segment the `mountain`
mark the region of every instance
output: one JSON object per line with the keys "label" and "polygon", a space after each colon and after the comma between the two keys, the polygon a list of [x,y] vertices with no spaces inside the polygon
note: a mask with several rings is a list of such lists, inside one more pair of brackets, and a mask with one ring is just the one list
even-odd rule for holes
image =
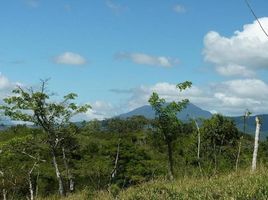
{"label": "mountain", "polygon": [[[262,123],[261,128],[260,135],[261,139],[266,139],[266,138],[268,135],[268,114],[261,114],[263,115],[258,115],[259,119],[260,118]],[[246,121],[246,132],[251,134],[252,135],[256,134],[255,133],[255,117],[257,116],[250,116]],[[243,131],[244,127],[244,123],[243,116],[240,116],[236,117],[231,117],[229,118],[233,119],[237,127],[240,131]]]}
{"label": "mountain", "polygon": [[[179,113],[178,113],[177,117],[183,121],[186,121],[190,118],[200,118],[198,117],[204,118],[206,119],[211,117],[213,115],[208,111],[206,111],[202,109],[191,103],[189,103],[188,106]],[[122,114],[118,117],[122,118],[126,118],[131,117],[137,115],[141,115],[149,119],[153,119],[155,117],[155,113],[151,106],[150,105],[146,105],[141,107],[140,107],[129,112],[124,114]]]}
{"label": "mountain", "polygon": [[[190,119],[188,118],[202,118],[207,119],[211,117],[213,115],[208,111],[204,110],[195,105],[189,102],[188,106],[179,113],[178,113],[177,117],[183,121],[186,121]],[[124,114],[122,114],[118,117],[122,118],[126,118],[131,117],[137,115],[141,115],[149,119],[153,119],[155,117],[155,113],[151,106],[150,105],[146,105],[141,107],[140,107],[129,112]],[[261,119],[262,123],[260,136],[262,140],[266,139],[267,136],[268,138],[268,114],[264,114],[262,115],[258,115]],[[246,124],[246,132],[252,135],[256,134],[255,133],[255,116],[251,116],[247,119]],[[244,128],[243,116],[238,116],[234,117],[228,117],[234,121],[238,129],[239,129],[242,133]]]}

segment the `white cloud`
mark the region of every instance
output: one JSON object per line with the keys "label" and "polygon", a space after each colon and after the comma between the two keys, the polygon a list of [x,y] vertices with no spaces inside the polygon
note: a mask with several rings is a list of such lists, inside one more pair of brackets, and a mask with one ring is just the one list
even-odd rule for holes
{"label": "white cloud", "polygon": [[263,100],[267,99],[268,93],[268,85],[264,81],[257,79],[240,79],[236,80],[226,81],[224,82],[213,86],[214,90],[238,97],[243,98],[259,99]]}
{"label": "white cloud", "polygon": [[235,80],[227,81],[211,85],[209,89],[210,89],[209,95],[211,102],[204,106],[208,109],[214,110],[227,115],[241,115],[247,108],[255,114],[268,113],[268,103],[267,99],[268,91],[268,84],[262,80],[256,79],[237,79]]}
{"label": "white cloud", "polygon": [[91,104],[92,108],[92,110],[89,110],[87,113],[88,118],[93,119],[103,119],[111,117],[117,114],[117,112],[115,110],[114,106],[110,103],[102,101],[97,101]]}
{"label": "white cloud", "polygon": [[66,52],[62,54],[56,57],[55,56],[54,62],[58,64],[73,65],[83,65],[87,63],[86,59],[80,55],[76,53],[68,52]]}
{"label": "white cloud", "polygon": [[177,13],[185,13],[186,11],[185,7],[183,5],[177,4],[175,6],[174,4],[173,10]]}
{"label": "white cloud", "polygon": [[148,100],[153,92],[157,92],[161,98],[165,98],[168,102],[179,100],[186,98],[190,98],[191,96],[191,100],[202,102],[207,102],[206,98],[208,98],[206,96],[201,89],[195,86],[192,86],[191,88],[180,93],[175,84],[171,84],[166,82],[162,82],[160,83],[156,83],[155,85],[151,86],[145,86],[143,85],[132,90],[133,91],[131,96],[128,102],[129,106],[130,109],[134,109],[143,105],[148,104]]}
{"label": "white cloud", "polygon": [[244,66],[242,66],[235,64],[228,64],[225,66],[218,66],[216,67],[216,71],[220,74],[224,76],[235,76],[250,77],[254,77],[256,73],[255,72],[248,69]]}
{"label": "white cloud", "polygon": [[[198,87],[194,85],[190,88],[180,93],[175,84],[165,82],[157,83],[153,85],[144,85],[128,90],[122,90],[130,95],[126,100],[126,101],[116,106],[108,102],[102,101],[96,101],[92,103],[88,103],[93,107],[88,112],[75,118],[75,121],[98,119],[100,120],[120,115],[121,114],[132,110],[141,106],[148,105],[148,100],[153,92],[157,92],[161,98],[165,98],[167,102],[176,101],[187,98],[194,104],[205,110],[207,110],[213,113],[220,113],[228,116],[241,115],[248,109],[254,114],[261,114],[268,113],[268,103],[267,99],[268,93],[268,84],[262,80],[256,79],[235,79],[237,80],[226,81],[201,87]],[[121,90],[112,90],[110,92],[121,93]]]}
{"label": "white cloud", "polygon": [[3,75],[2,74],[1,72],[0,75],[0,90],[4,90],[10,88],[10,87],[12,84],[8,79],[8,78]]}
{"label": "white cloud", "polygon": [[108,102],[102,101],[96,101],[88,104],[91,105],[92,109],[90,109],[85,113],[77,116],[72,119],[73,121],[90,120],[96,119],[101,120],[113,117],[118,115],[124,112],[124,110],[122,110],[122,107],[116,106]]}
{"label": "white cloud", "polygon": [[130,97],[128,100],[128,107],[130,111],[138,107],[148,104],[148,100],[152,92],[157,92],[161,97],[166,99],[167,101],[180,100],[184,98],[188,98],[191,102],[203,109],[212,111],[215,113],[221,113],[227,115],[241,115],[247,108],[255,114],[268,113],[268,103],[267,99],[268,93],[268,84],[261,80],[255,79],[236,79],[238,80],[227,81],[219,83],[212,84],[202,87],[198,87],[194,85],[189,89],[180,93],[179,92],[175,84],[165,83],[167,82],[160,83],[150,86],[141,86],[133,89]]}
{"label": "white cloud", "polygon": [[13,82],[11,81],[5,76],[0,72],[0,100],[1,100],[11,93],[11,90],[15,88],[18,85],[22,86],[22,84],[18,82]]}
{"label": "white cloud", "polygon": [[163,56],[154,56],[142,53],[120,53],[116,55],[116,59],[117,58],[121,60],[129,60],[137,64],[144,65],[156,66],[167,67],[171,67],[179,63],[179,60]]}
{"label": "white cloud", "polygon": [[[214,31],[208,32],[204,39],[204,51],[203,51],[205,60],[212,63],[216,67],[216,71],[222,75],[229,76],[234,76],[251,77],[255,75],[255,71],[259,69],[268,69],[268,39],[260,28],[258,23],[259,22],[255,21],[251,24],[244,25],[244,26],[242,31],[235,31],[231,37],[225,37]],[[268,17],[258,19],[264,27],[268,27]]]}

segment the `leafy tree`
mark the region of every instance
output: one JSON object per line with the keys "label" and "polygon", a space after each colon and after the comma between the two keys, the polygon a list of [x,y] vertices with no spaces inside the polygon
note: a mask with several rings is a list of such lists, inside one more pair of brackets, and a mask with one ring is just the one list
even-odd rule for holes
{"label": "leafy tree", "polygon": [[4,110],[4,114],[14,120],[18,120],[27,122],[31,122],[38,126],[42,128],[47,137],[47,142],[50,148],[51,157],[55,170],[59,186],[59,195],[64,195],[65,194],[61,172],[60,172],[56,155],[58,146],[64,139],[64,133],[60,130],[70,123],[70,119],[76,114],[86,112],[90,107],[89,105],[77,106],[73,101],[78,95],[71,93],[65,96],[61,102],[54,102],[50,99],[51,95],[46,91],[47,81],[42,81],[41,86],[39,90],[35,91],[31,88],[29,89],[25,89],[19,86],[12,91],[14,95],[10,97],[4,98],[5,105],[1,106],[0,109]]}
{"label": "leafy tree", "polygon": [[[36,180],[37,175],[36,175],[39,170],[39,165],[47,161],[41,158],[40,151],[42,150],[38,144],[37,138],[32,135],[28,134],[25,136],[18,136],[11,139],[0,144],[1,152],[2,150],[0,161],[1,159],[1,163],[0,167],[4,174],[10,174],[16,177],[13,185],[19,186],[18,183],[24,186],[24,187],[28,185],[28,191],[26,195],[32,200],[34,199],[34,193],[37,194],[37,190],[38,186]],[[14,187],[10,186],[9,191]],[[5,182],[10,182],[10,180],[6,180]]]}
{"label": "leafy tree", "polygon": [[[161,98],[160,98],[158,94],[154,92],[151,96],[149,100],[149,102],[152,107],[155,111],[156,116],[155,121],[155,125],[162,135],[166,145],[167,145],[168,163],[168,168],[169,178],[172,180],[174,176],[173,163],[173,150],[172,146],[175,139],[177,135],[178,127],[180,126],[180,122],[177,117],[177,113],[181,111],[184,107],[185,108],[189,101],[188,99],[184,99],[180,101],[175,102],[167,103],[165,99]],[[181,92],[186,89],[191,87],[192,83],[188,81],[185,81],[185,82],[177,84],[177,87],[179,90]]]}
{"label": "leafy tree", "polygon": [[202,137],[203,154],[209,161],[213,157],[214,169],[214,173],[216,173],[218,167],[219,161],[220,161],[227,166],[226,162],[230,163],[235,163],[236,158],[235,147],[239,139],[239,132],[235,125],[235,123],[230,119],[219,114],[217,114],[212,116],[212,118],[205,120],[200,130]]}
{"label": "leafy tree", "polygon": [[245,134],[241,136],[239,140],[238,149],[238,151],[236,161],[236,171],[238,170],[239,158],[240,158],[242,143],[243,137],[246,133],[246,128],[247,120],[252,113],[247,109],[246,110],[243,116],[243,134]]}

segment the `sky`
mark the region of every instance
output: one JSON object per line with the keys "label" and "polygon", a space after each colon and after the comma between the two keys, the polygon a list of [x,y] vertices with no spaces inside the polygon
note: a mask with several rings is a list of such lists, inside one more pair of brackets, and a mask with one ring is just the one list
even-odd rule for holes
{"label": "sky", "polygon": [[[157,92],[162,97],[169,101],[187,98],[193,103],[205,110],[230,116],[241,115],[248,109],[255,114],[268,113],[268,39],[251,13],[244,0],[205,0],[201,1],[187,0],[54,0],[12,0],[0,2],[0,99],[10,95],[10,91],[19,84],[25,87],[37,87],[41,79],[50,79],[48,89],[55,93],[55,100],[72,91],[78,94],[77,103],[82,104],[89,103],[93,108],[83,116],[86,120],[96,118],[101,119],[117,115],[147,104],[152,92]],[[268,0],[262,0],[250,1],[250,3],[264,29],[268,31]],[[192,88],[180,94],[175,86],[179,83],[187,80],[192,81]]]}

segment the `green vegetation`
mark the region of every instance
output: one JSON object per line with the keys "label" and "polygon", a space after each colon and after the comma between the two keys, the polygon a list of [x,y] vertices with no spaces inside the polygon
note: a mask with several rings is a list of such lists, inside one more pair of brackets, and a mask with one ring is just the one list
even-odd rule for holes
{"label": "green vegetation", "polygon": [[[211,119],[183,122],[176,118],[176,113],[182,109],[188,101],[175,102],[168,104],[156,94],[151,95],[150,102],[156,111],[156,119],[149,120],[141,116],[137,116],[125,119],[114,118],[101,121],[95,120],[87,122],[71,123],[70,120],[73,115],[84,112],[91,107],[87,105],[77,106],[74,102],[76,95],[72,94],[65,96],[62,102],[54,103],[42,85],[40,91],[25,90],[20,88],[14,91],[15,96],[5,99],[6,104],[2,108],[7,116],[24,121],[32,122],[32,125],[18,125],[7,128],[0,132],[0,194],[3,199],[103,199],[226,199],[267,199],[268,193],[267,171],[265,167],[261,168],[257,173],[251,174],[249,168],[251,163],[253,148],[253,140],[252,136],[239,132],[232,120],[221,115],[214,115]],[[268,158],[268,141],[261,141],[258,156],[258,165],[267,166]],[[179,89],[185,89],[190,86],[189,81],[178,85]],[[171,174],[174,179],[170,180]]]}
{"label": "green vegetation", "polygon": [[[136,200],[140,199],[147,200],[161,199],[176,200],[182,199],[189,200],[199,200],[208,199],[206,200],[225,199],[250,200],[254,199],[263,200],[268,199],[268,193],[267,170],[262,169],[257,173],[253,174],[249,174],[247,170],[239,173],[233,173],[226,175],[217,176],[212,178],[188,178],[180,179],[176,181],[172,182],[166,181],[154,181],[135,187],[125,190],[118,194],[117,199],[132,200]],[[114,199],[111,193],[100,193],[93,198],[98,199],[109,200]]]}
{"label": "green vegetation", "polygon": [[[186,106],[189,101],[188,99],[184,99],[181,101],[177,102],[173,101],[173,102],[167,104],[166,100],[162,98],[159,97],[157,93],[154,92],[151,96],[149,100],[149,102],[154,110],[155,110],[156,116],[155,122],[153,125],[158,129],[156,130],[162,134],[162,138],[163,138],[167,147],[168,163],[168,172],[170,180],[173,180],[174,176],[174,163],[173,156],[174,146],[173,142],[178,136],[181,130],[181,125],[180,121],[177,117],[176,114],[186,107]],[[187,81],[185,82],[177,85],[177,88],[179,88],[181,92],[186,89],[190,87],[191,87],[192,83]]]}
{"label": "green vegetation", "polygon": [[[266,200],[268,197],[268,181],[267,183],[268,173],[267,169],[262,168],[257,172],[253,174],[248,173],[249,169],[236,173],[227,174],[210,178],[198,178],[194,177],[190,178],[188,177],[179,179],[172,182],[165,180],[156,180],[127,189],[120,192],[115,196],[114,191],[104,192],[100,192],[93,194],[85,190],[77,194],[62,199],[65,200],[73,200],[77,199],[84,200],[90,199],[101,200],[111,200],[115,199],[130,200],[140,200],[138,199],[147,200],[163,199],[172,200],[201,200],[205,199],[207,200],[224,199],[233,200],[231,199],[242,200],[253,200],[251,199]],[[58,199],[58,196],[49,197],[39,200],[54,200]]]}

